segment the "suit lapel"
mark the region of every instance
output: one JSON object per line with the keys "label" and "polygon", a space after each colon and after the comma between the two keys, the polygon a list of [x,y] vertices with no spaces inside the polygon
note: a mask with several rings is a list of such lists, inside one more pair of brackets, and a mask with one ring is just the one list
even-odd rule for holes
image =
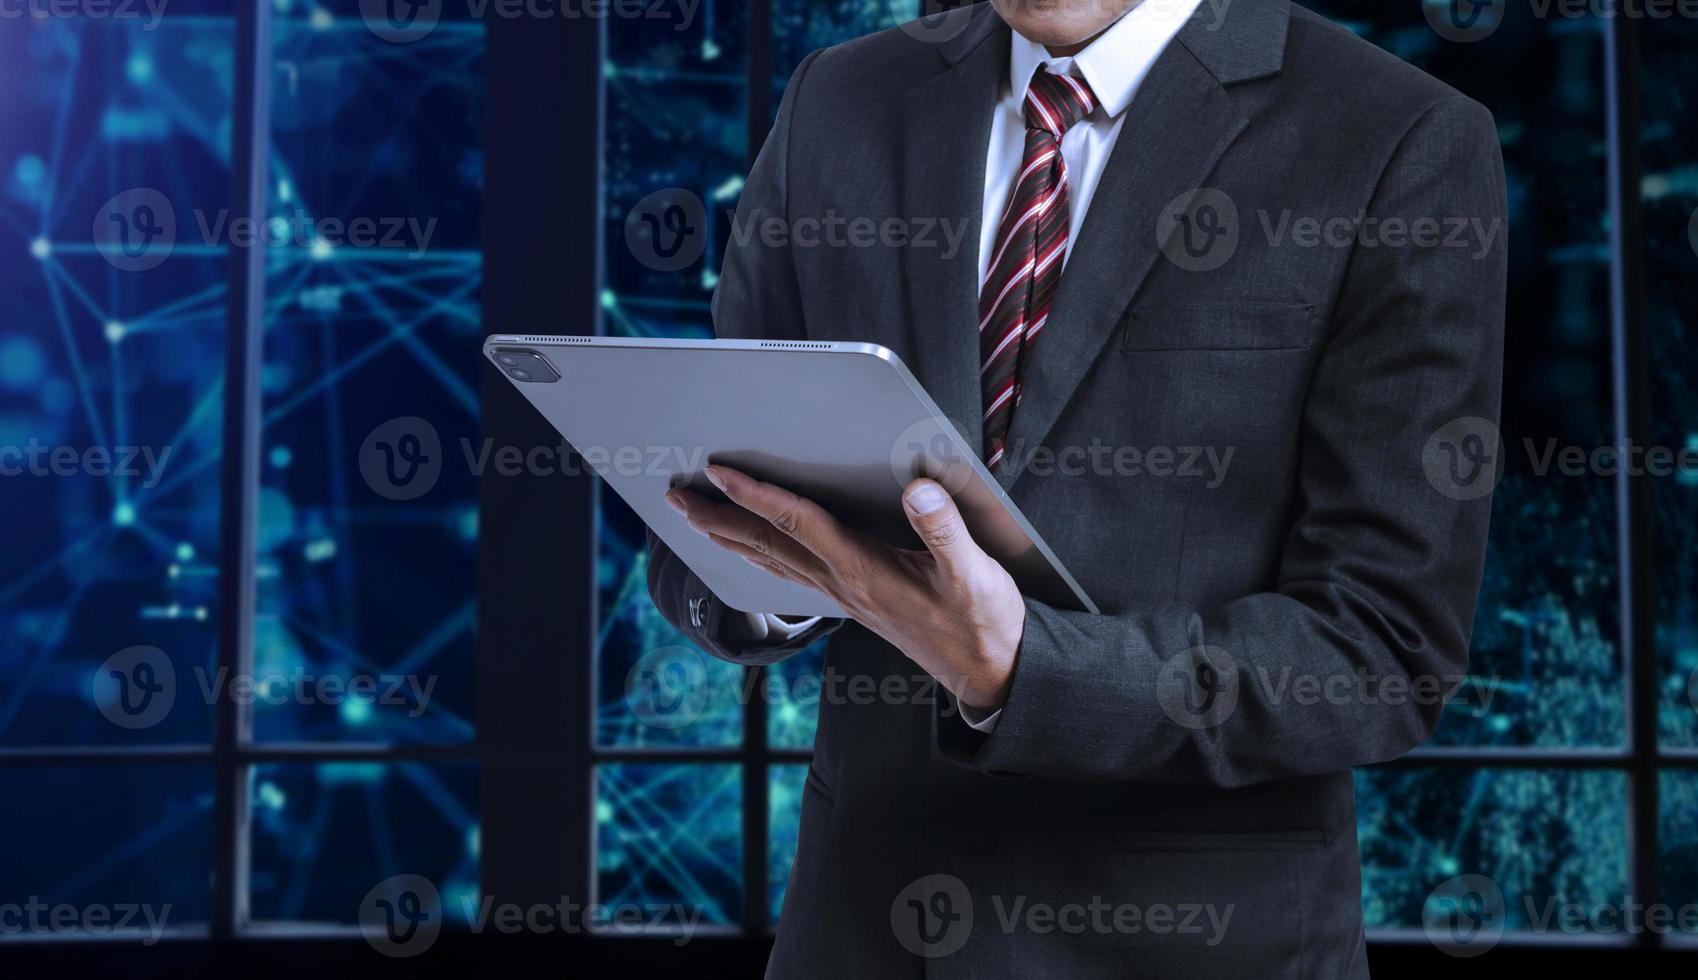
{"label": "suit lapel", "polygon": [[941,53],[953,66],[914,89],[906,111],[904,139],[903,202],[908,220],[965,222],[961,249],[949,256],[939,247],[904,248],[911,326],[919,380],[978,455],[982,455],[981,394],[979,389],[978,292],[977,271],[985,166],[992,121],[1008,61],[1008,30],[988,9]]}

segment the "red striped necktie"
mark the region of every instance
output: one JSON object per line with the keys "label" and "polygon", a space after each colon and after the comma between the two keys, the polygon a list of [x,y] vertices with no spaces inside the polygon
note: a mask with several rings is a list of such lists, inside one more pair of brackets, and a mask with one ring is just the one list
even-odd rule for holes
{"label": "red striped necktie", "polygon": [[1021,396],[1024,364],[1034,341],[1043,329],[1061,273],[1069,232],[1068,176],[1059,141],[1071,126],[1092,113],[1097,103],[1086,81],[1038,70],[1033,77],[1025,99],[1026,139],[1021,168],[1000,221],[994,249],[981,290],[979,333],[986,463],[993,468],[1002,462],[1010,420]]}

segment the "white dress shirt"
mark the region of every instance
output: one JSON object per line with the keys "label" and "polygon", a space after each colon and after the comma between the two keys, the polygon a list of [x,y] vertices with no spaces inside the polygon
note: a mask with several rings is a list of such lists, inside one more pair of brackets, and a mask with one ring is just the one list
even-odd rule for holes
{"label": "white dress shirt", "polygon": [[[1155,61],[1196,10],[1202,0],[1142,0],[1083,50],[1072,57],[1052,57],[1043,45],[1012,32],[1009,73],[994,111],[987,154],[977,275],[982,286],[994,250],[1001,216],[1021,165],[1025,144],[1024,104],[1029,82],[1037,69],[1084,78],[1100,105],[1093,114],[1077,122],[1062,138],[1060,147],[1069,182],[1069,232],[1064,264],[1083,224],[1096,187],[1125,120],[1125,112]],[[813,626],[818,617],[789,624],[774,614],[749,613],[749,626],[754,639],[785,640]],[[986,733],[993,731],[1001,709],[980,717],[964,704],[959,706],[964,721],[972,728]]]}

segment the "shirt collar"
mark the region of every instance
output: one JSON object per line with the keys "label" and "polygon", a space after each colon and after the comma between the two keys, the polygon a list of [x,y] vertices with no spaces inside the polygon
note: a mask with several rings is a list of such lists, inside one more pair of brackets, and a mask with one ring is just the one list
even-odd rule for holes
{"label": "shirt collar", "polygon": [[1071,74],[1085,79],[1109,118],[1118,117],[1127,107],[1157,58],[1200,5],[1201,0],[1140,0],[1079,54],[1071,57],[1051,57],[1045,47],[1011,30],[1010,68],[1009,83],[1015,105],[1023,105],[1033,73],[1041,66],[1055,74]]}

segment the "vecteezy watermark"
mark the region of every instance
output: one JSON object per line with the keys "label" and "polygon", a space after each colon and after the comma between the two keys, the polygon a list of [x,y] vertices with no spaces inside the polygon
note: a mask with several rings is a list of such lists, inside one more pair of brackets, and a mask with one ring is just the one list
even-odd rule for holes
{"label": "vecteezy watermark", "polygon": [[[1683,482],[1698,483],[1698,438],[1680,446],[1644,445],[1628,439],[1620,443],[1589,446],[1562,443],[1557,438],[1524,437],[1520,443],[1528,473],[1535,477],[1587,477],[1674,478]],[[1423,447],[1422,467],[1430,484],[1442,494],[1456,500],[1476,500],[1492,492],[1504,475],[1509,455],[1496,425],[1487,419],[1467,417],[1450,421],[1433,433]]]}
{"label": "vecteezy watermark", "polygon": [[438,431],[429,421],[415,416],[405,416],[380,423],[363,440],[358,453],[358,467],[368,487],[381,496],[398,501],[416,499],[435,487],[448,461],[456,461],[474,478],[600,474],[610,476],[671,478],[674,474],[699,472],[709,460],[705,446],[658,445],[586,446],[577,449],[564,442],[526,446],[499,444],[488,438],[477,441],[462,436],[455,451],[444,452]]}
{"label": "vecteezy watermark", "polygon": [[362,442],[358,457],[358,466],[364,480],[373,491],[391,500],[404,501],[418,498],[435,486],[442,468],[441,440],[434,425],[417,416],[405,416],[386,421],[373,429]]}
{"label": "vecteezy watermark", "polygon": [[1209,272],[1224,266],[1237,251],[1240,234],[1240,220],[1236,203],[1225,192],[1215,188],[1204,187],[1185,192],[1173,199],[1158,215],[1156,231],[1157,242],[1165,257],[1176,266],[1188,272]]}
{"label": "vecteezy watermark", "polygon": [[680,730],[699,720],[717,700],[729,700],[745,707],[759,699],[768,706],[814,707],[822,703],[847,706],[912,705],[935,708],[942,717],[954,716],[958,709],[956,699],[948,695],[949,690],[965,690],[967,680],[952,684],[921,671],[883,674],[850,673],[828,666],[819,674],[805,673],[789,679],[773,671],[761,676],[757,687],[754,673],[740,673],[736,682],[717,681],[710,673],[710,660],[691,646],[665,645],[644,653],[627,671],[625,681],[626,705],[640,723],[662,730]]}
{"label": "vecteezy watermark", "polygon": [[1454,877],[1440,884],[1428,897],[1422,908],[1422,924],[1429,941],[1437,948],[1453,956],[1467,958],[1481,955],[1495,946],[1502,937],[1507,925],[1505,898],[1494,880],[1481,875],[1468,874]]}
{"label": "vecteezy watermark", "polygon": [[0,21],[28,19],[37,20],[66,20],[79,19],[96,21],[111,20],[116,21],[143,20],[142,31],[151,32],[157,28],[163,17],[168,0],[0,0]]}
{"label": "vecteezy watermark", "polygon": [[0,936],[75,938],[94,936],[109,938],[138,940],[142,946],[153,946],[162,938],[173,908],[171,904],[156,906],[146,903],[91,903],[81,904],[49,902],[32,895],[22,902],[0,903]]}
{"label": "vecteezy watermark", "polygon": [[433,882],[421,875],[401,874],[384,879],[367,892],[360,904],[358,918],[361,933],[373,948],[387,956],[405,958],[421,955],[433,946],[442,929],[443,910],[440,893]]}
{"label": "vecteezy watermark", "polygon": [[941,258],[949,261],[958,255],[971,223],[967,218],[892,215],[878,216],[841,214],[834,209],[828,209],[819,215],[795,214],[784,216],[750,210],[740,221],[734,211],[728,214],[731,241],[740,248],[757,241],[767,248],[908,249],[920,250],[937,249]]}
{"label": "vecteezy watermark", "polygon": [[[703,906],[680,903],[584,903],[564,895],[558,901],[523,904],[495,901],[492,897],[469,894],[459,897],[458,918],[471,933],[530,934],[669,934],[675,946],[683,946],[692,940],[705,910]],[[431,949],[444,927],[446,910],[439,888],[427,877],[415,874],[399,874],[380,881],[362,899],[358,918],[362,934],[375,950],[395,958],[415,957]]]}
{"label": "vecteezy watermark", "polygon": [[1493,421],[1479,417],[1463,417],[1449,422],[1434,432],[1424,444],[1421,461],[1423,470],[1430,485],[1441,494],[1455,501],[1476,500],[1491,494],[1501,478],[1504,468],[1504,451],[1500,432]]}
{"label": "vecteezy watermark", "polygon": [[[394,709],[413,719],[427,712],[438,678],[399,673],[313,674],[301,668],[264,672],[232,672],[222,667],[213,672],[198,664],[192,671],[202,703],[213,706],[225,698],[243,706],[288,704],[339,707],[349,704]],[[110,722],[125,729],[138,730],[157,726],[169,716],[180,694],[177,671],[170,657],[157,647],[133,646],[117,652],[97,666],[90,678],[91,701]]]}
{"label": "vecteezy watermark", "polygon": [[673,187],[654,191],[636,203],[627,214],[624,226],[625,241],[630,252],[644,266],[656,271],[673,272],[688,267],[700,258],[706,247],[709,233],[706,210],[700,198],[688,189]]}
{"label": "vecteezy watermark", "polygon": [[[1458,250],[1480,260],[1493,253],[1504,228],[1503,216],[1433,215],[1408,216],[1355,214],[1347,215],[1303,215],[1291,210],[1256,209],[1254,225],[1269,248],[1324,248]],[[1203,187],[1181,193],[1158,214],[1155,233],[1163,255],[1174,265],[1188,272],[1209,272],[1224,266],[1237,254],[1246,233],[1237,204],[1227,193],[1217,188]]]}
{"label": "vecteezy watermark", "polygon": [[1272,709],[1356,705],[1394,707],[1440,705],[1469,709],[1476,718],[1489,714],[1502,679],[1462,673],[1440,675],[1381,673],[1362,667],[1326,672],[1304,671],[1291,666],[1245,668],[1226,650],[1213,646],[1195,646],[1168,659],[1157,674],[1156,698],[1164,714],[1174,723],[1194,731],[1213,729],[1229,720],[1247,694]]}
{"label": "vecteezy watermark", "polygon": [[[1561,19],[1570,20],[1601,20],[1617,17],[1632,20],[1662,21],[1675,19],[1698,20],[1698,0],[1528,0],[1529,15],[1535,20]],[[1461,43],[1477,42],[1491,36],[1503,23],[1512,0],[1422,0],[1422,7],[1430,26],[1444,39]]]}
{"label": "vecteezy watermark", "polygon": [[[438,219],[397,216],[340,218],[312,216],[300,208],[261,219],[248,216],[232,218],[227,208],[212,212],[197,208],[191,212],[191,225],[201,245],[208,247],[224,245],[234,248],[295,247],[306,249],[314,258],[328,258],[341,248],[391,250],[404,253],[408,259],[420,259],[426,254]],[[170,255],[184,229],[169,198],[155,188],[143,187],[127,189],[111,197],[96,213],[90,235],[96,251],[114,267],[126,271],[145,271],[161,265]]]}
{"label": "vecteezy watermark", "polygon": [[[702,0],[455,0],[452,8],[454,21],[517,20],[640,20],[670,23],[675,33],[689,30]],[[396,43],[411,43],[429,35],[444,18],[444,0],[360,0],[359,7],[362,19],[370,31],[384,40]]]}
{"label": "vecteezy watermark", "polygon": [[929,959],[944,958],[956,952],[969,940],[978,921],[1007,935],[1026,933],[1034,935],[1148,935],[1196,938],[1211,949],[1225,940],[1236,906],[1194,902],[1175,903],[1118,901],[1098,893],[1061,902],[1027,895],[989,894],[992,917],[975,919],[975,900],[965,883],[952,874],[930,874],[910,882],[898,892],[890,907],[890,921],[894,937],[909,953]]}
{"label": "vecteezy watermark", "polygon": [[151,489],[158,484],[173,450],[171,446],[159,448],[148,446],[49,446],[33,438],[23,445],[0,445],[0,477],[30,476],[63,478],[84,475],[95,477],[120,477],[140,480],[142,489]]}
{"label": "vecteezy watermark", "polygon": [[627,672],[625,687],[626,702],[635,717],[644,724],[663,730],[674,730],[687,727],[699,718],[710,702],[710,683],[704,657],[692,648],[678,645],[667,645],[651,650],[639,658]]}
{"label": "vecteezy watermark", "polygon": [[[1689,938],[1698,936],[1698,902],[1675,905],[1641,901],[1626,895],[1619,901],[1582,902],[1564,898],[1526,894],[1520,900],[1521,921],[1516,930],[1538,936],[1680,935]],[[1428,897],[1423,907],[1423,927],[1432,945],[1453,956],[1465,958],[1479,956],[1496,946],[1509,928],[1510,906],[1498,884],[1489,876],[1465,873],[1442,882]]]}
{"label": "vecteezy watermark", "polygon": [[926,958],[938,958],[951,955],[965,945],[974,928],[974,903],[970,891],[960,878],[949,874],[930,874],[914,880],[899,891],[890,905],[889,919],[893,934],[901,946],[912,954]]}

